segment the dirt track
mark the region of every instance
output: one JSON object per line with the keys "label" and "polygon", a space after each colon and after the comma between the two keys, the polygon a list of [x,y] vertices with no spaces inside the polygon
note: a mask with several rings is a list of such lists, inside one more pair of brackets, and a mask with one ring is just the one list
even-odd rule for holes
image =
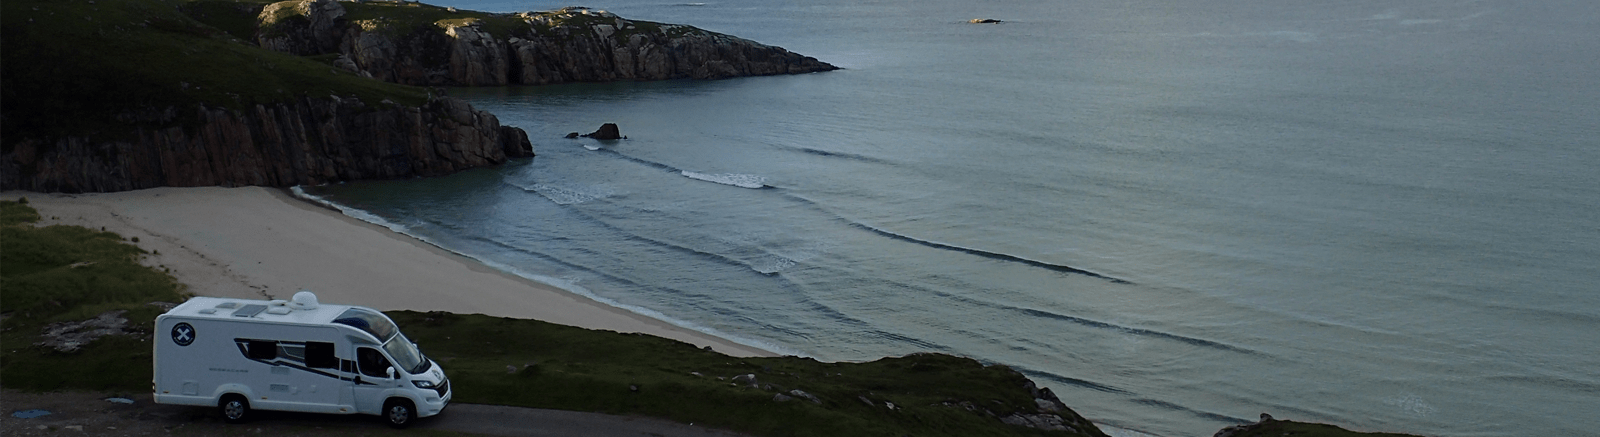
{"label": "dirt track", "polygon": [[[391,430],[375,416],[356,415],[352,416],[259,412],[254,421],[239,425],[225,424],[215,409],[153,404],[149,394],[123,395],[84,392],[32,393],[5,390],[0,392],[0,436],[113,436],[226,435],[331,436],[393,435],[402,432],[414,435],[502,436],[583,436],[736,437],[740,434],[649,418],[473,404],[453,404],[438,416],[420,420],[410,431]],[[26,419],[14,417],[12,413],[36,409],[51,411],[49,415]],[[115,396],[135,400],[132,404],[115,403],[104,399]]]}

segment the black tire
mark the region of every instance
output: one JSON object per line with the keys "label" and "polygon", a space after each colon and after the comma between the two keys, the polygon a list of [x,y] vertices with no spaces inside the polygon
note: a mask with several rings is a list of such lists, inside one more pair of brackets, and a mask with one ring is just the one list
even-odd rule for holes
{"label": "black tire", "polygon": [[222,397],[219,402],[218,407],[225,421],[232,424],[244,423],[250,419],[251,411],[248,400],[243,396],[235,394],[230,394]]}
{"label": "black tire", "polygon": [[387,423],[392,427],[398,429],[409,427],[416,417],[415,408],[411,401],[397,398],[388,400],[385,404],[383,409],[382,416]]}

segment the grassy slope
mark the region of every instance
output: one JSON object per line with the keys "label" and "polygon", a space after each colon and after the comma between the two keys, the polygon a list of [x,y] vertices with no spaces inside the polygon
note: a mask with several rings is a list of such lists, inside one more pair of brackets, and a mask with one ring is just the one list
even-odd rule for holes
{"label": "grassy slope", "polygon": [[[137,264],[143,251],[124,242],[118,235],[74,226],[32,227],[39,215],[25,205],[7,201],[0,204],[0,311],[5,316],[0,325],[0,371],[6,387],[45,390],[71,388],[131,392],[148,390],[151,372],[149,339],[154,319],[163,310],[145,303],[182,301],[182,287],[169,275]],[[101,339],[77,354],[63,354],[35,345],[44,326],[54,322],[84,320],[112,310],[125,310],[131,327],[144,334],[136,336],[114,336]]]}
{"label": "grassy slope", "polygon": [[[144,109],[187,108],[195,104],[240,108],[260,103],[281,102],[299,96],[356,96],[372,105],[386,99],[415,106],[427,98],[424,90],[365,79],[312,60],[259,49],[240,39],[242,18],[188,5],[183,0],[9,0],[0,3],[0,35],[4,40],[0,75],[6,148],[21,138],[53,138],[65,135],[88,135],[100,139],[126,137],[135,125],[121,115]],[[211,22],[230,28],[228,32],[185,15],[184,9],[218,17]],[[191,111],[179,110],[179,118]]]}
{"label": "grassy slope", "polygon": [[[825,363],[803,358],[733,358],[676,341],[643,335],[586,330],[535,321],[438,313],[395,312],[389,314],[449,372],[460,401],[654,416],[772,436],[901,435],[999,436],[1004,435],[1060,435],[1002,424],[982,410],[987,409],[1002,417],[1020,409],[1029,414],[1036,406],[1024,388],[1025,377],[1002,366],[986,366],[967,358],[926,354],[861,363]],[[774,402],[774,394],[799,389],[821,398],[821,405],[803,400]],[[773,388],[755,388],[731,383],[732,376],[754,374],[759,382]],[[970,412],[959,404],[966,400],[979,409]],[[885,401],[895,404],[899,410],[886,409]]]}

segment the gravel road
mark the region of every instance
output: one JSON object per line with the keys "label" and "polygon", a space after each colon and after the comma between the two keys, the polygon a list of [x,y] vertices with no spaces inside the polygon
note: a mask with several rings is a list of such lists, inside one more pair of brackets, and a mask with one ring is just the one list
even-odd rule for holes
{"label": "gravel road", "polygon": [[[390,429],[375,416],[357,415],[351,416],[269,412],[260,412],[252,422],[236,425],[225,424],[216,409],[153,404],[150,394],[131,395],[84,392],[30,393],[4,389],[0,394],[0,407],[5,413],[0,419],[0,436],[170,436],[193,435],[352,436],[410,434],[414,435],[503,436],[694,437],[742,437],[735,433],[652,418],[473,404],[453,404],[438,416],[419,420],[412,429],[400,431]],[[51,414],[30,418],[18,418],[15,413],[44,409]],[[107,397],[132,400],[132,404],[107,401]]]}

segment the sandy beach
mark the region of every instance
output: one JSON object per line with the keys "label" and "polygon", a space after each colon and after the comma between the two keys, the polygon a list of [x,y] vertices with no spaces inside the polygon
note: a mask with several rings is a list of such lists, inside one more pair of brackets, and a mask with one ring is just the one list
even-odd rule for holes
{"label": "sandy beach", "polygon": [[735,356],[774,356],[771,352],[739,344],[603,304],[546,284],[512,275],[389,230],[295,198],[283,190],[257,187],[233,188],[206,187],[202,188],[162,188],[116,193],[68,194],[5,192],[0,198],[12,201],[24,196],[43,218],[39,225],[76,225],[118,233],[149,253],[144,264],[168,270],[195,295],[263,299],[287,299],[300,290],[312,290],[322,302],[361,305],[381,310],[439,311],[532,319],[592,329],[649,334],[683,341]]}

